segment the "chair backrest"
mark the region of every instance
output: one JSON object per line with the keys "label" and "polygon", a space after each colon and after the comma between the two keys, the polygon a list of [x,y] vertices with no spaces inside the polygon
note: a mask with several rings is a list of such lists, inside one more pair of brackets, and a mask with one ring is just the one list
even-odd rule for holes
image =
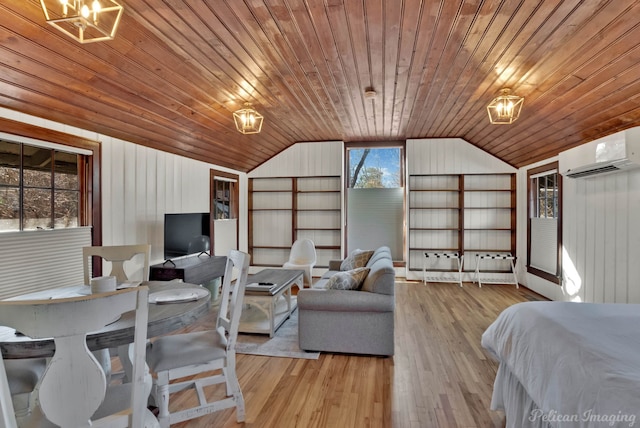
{"label": "chair backrest", "polygon": [[227,334],[227,351],[234,351],[239,328],[240,319],[242,308],[245,289],[248,273],[250,257],[248,254],[232,249],[228,255],[221,293],[221,301],[217,318],[216,329],[222,334]]}
{"label": "chair backrest", "polygon": [[316,253],[315,246],[313,241],[309,239],[297,239],[293,244],[290,253],[289,261],[297,264],[314,263],[316,262]]}
{"label": "chair backrest", "polygon": [[[105,397],[107,384],[104,370],[86,346],[87,333],[101,329],[123,313],[135,310],[134,356],[132,393],[128,411],[119,413],[116,417],[124,419],[124,426],[142,427],[146,410],[147,400],[144,381],[145,367],[145,358],[148,312],[148,287],[142,286],[113,292],[61,299],[43,300],[0,301],[0,325],[9,326],[34,339],[54,338],[56,351],[49,361],[38,388],[38,398],[43,415],[51,422],[63,427],[86,427],[91,425],[90,419]],[[12,409],[10,395],[5,395],[6,374],[0,355],[0,401],[9,401],[0,405],[0,423],[5,417],[5,426],[16,427],[15,416],[9,413]]]}
{"label": "chair backrest", "polygon": [[84,284],[89,285],[91,276],[89,268],[89,257],[98,256],[112,263],[112,267],[110,276],[115,276],[118,283],[122,283],[128,281],[129,279],[124,269],[125,262],[130,260],[138,254],[144,254],[144,259],[142,281],[148,281],[149,277],[149,265],[151,246],[148,244],[140,244],[136,245],[108,246],[99,246],[83,247]]}

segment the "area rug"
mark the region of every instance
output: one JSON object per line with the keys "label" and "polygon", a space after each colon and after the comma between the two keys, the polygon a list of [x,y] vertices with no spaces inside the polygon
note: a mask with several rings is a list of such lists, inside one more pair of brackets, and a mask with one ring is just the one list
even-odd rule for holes
{"label": "area rug", "polygon": [[298,312],[296,309],[289,319],[285,321],[276,332],[273,338],[262,334],[249,334],[239,333],[236,345],[236,353],[258,355],[277,357],[297,358],[306,359],[319,359],[320,352],[306,352],[300,349],[298,343]]}

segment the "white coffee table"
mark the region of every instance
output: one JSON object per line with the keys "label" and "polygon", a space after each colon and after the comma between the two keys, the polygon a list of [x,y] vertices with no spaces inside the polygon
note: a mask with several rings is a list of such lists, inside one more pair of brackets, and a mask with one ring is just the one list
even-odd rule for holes
{"label": "white coffee table", "polygon": [[[291,286],[296,285],[302,289],[304,271],[300,270],[278,269],[265,269],[254,275],[248,275],[247,284],[249,288],[245,291],[244,304],[240,322],[239,331],[245,333],[253,333],[268,334],[272,338],[276,331],[290,316],[297,306],[296,298],[291,294]],[[265,287],[264,291],[256,291],[251,289],[250,285],[258,283],[273,283],[274,287]]]}

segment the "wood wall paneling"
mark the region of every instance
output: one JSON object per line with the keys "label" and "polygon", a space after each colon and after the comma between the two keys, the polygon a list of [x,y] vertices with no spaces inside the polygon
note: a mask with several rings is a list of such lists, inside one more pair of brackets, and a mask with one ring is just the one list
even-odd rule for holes
{"label": "wood wall paneling", "polygon": [[[303,141],[397,141],[427,138],[460,138],[518,168],[548,158],[584,142],[640,124],[640,82],[639,28],[640,0],[594,1],[487,2],[398,0],[386,2],[302,1],[298,0],[234,2],[215,0],[205,2],[146,0],[128,0],[115,40],[82,46],[45,23],[38,0],[25,0],[0,3],[0,26],[4,31],[0,48],[0,106],[161,151],[244,172],[254,170],[285,149]],[[506,86],[525,98],[522,115],[512,126],[489,125],[486,105]],[[261,134],[244,136],[236,131],[231,114],[249,100],[266,119]],[[364,96],[367,88],[377,91],[373,100]]]}

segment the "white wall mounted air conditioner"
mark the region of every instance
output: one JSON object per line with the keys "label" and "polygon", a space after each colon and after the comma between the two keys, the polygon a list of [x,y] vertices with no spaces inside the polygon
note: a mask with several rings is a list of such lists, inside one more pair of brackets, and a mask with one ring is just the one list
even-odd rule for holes
{"label": "white wall mounted air conditioner", "polygon": [[559,154],[559,170],[563,176],[571,178],[583,178],[606,174],[640,167],[640,127],[635,127],[598,139],[566,151]]}

